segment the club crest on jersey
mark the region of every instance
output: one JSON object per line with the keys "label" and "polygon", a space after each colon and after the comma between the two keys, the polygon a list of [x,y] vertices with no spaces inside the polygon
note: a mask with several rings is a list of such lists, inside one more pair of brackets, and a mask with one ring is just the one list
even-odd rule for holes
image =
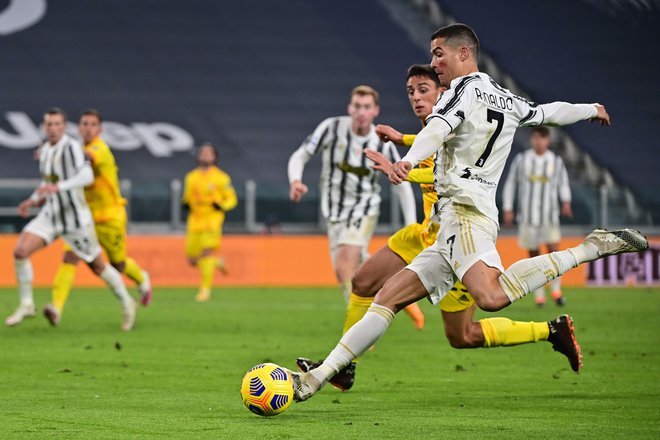
{"label": "club crest on jersey", "polygon": [[495,182],[491,182],[484,179],[477,174],[472,172],[474,171],[469,167],[465,167],[463,170],[463,174],[459,176],[461,178],[469,180],[474,180],[482,184],[489,186],[493,186],[493,187],[497,185]]}
{"label": "club crest on jersey", "polygon": [[58,182],[59,181],[59,177],[56,175],[51,175],[43,177],[45,182],[50,183],[54,184]]}

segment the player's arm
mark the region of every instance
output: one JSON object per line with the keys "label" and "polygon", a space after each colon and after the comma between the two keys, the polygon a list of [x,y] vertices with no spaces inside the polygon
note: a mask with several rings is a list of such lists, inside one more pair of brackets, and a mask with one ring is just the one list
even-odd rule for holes
{"label": "player's arm", "polygon": [[519,169],[522,158],[522,154],[518,154],[513,161],[503,187],[503,214],[505,226],[512,226],[514,219],[514,214],[513,210],[515,197],[515,192],[518,182],[518,178]]}
{"label": "player's arm", "polygon": [[214,204],[214,208],[224,211],[229,211],[233,209],[237,206],[238,202],[237,196],[234,188],[229,177],[228,176],[225,185],[220,188],[218,201]]}
{"label": "player's arm", "polygon": [[63,154],[71,154],[75,171],[74,174],[67,179],[54,183],[45,184],[36,189],[37,195],[44,197],[50,194],[82,188],[94,182],[94,176],[93,171],[81,148],[69,143],[68,150]]}
{"label": "player's arm", "polygon": [[427,158],[438,152],[451,133],[460,125],[469,114],[474,103],[474,94],[469,90],[475,86],[469,82],[475,80],[467,76],[466,80],[465,92],[456,96],[455,91],[462,87],[451,88],[442,94],[432,113],[426,118],[426,124],[416,137],[410,149],[401,161],[395,163],[393,169],[394,173],[390,176],[390,181],[395,184],[401,183],[415,166]]}
{"label": "player's arm", "polygon": [[[364,151],[368,158],[374,162],[372,169],[379,171],[389,177],[392,172],[393,163],[386,157],[383,154],[376,151],[368,149]],[[426,168],[416,168],[411,170],[406,179],[408,182],[420,184],[432,184],[436,181],[434,179],[433,168],[430,167]]]}
{"label": "player's arm", "polygon": [[290,157],[288,163],[287,171],[290,184],[290,200],[297,204],[308,191],[308,187],[302,183],[302,179],[305,166],[311,159],[316,154],[323,149],[327,141],[330,137],[331,123],[332,119],[328,118],[316,127],[314,131]]}
{"label": "player's arm", "polygon": [[191,176],[189,172],[185,177],[184,182],[184,187],[181,202],[182,207],[186,210],[190,210],[191,205],[193,200],[192,192]]}
{"label": "player's arm", "polygon": [[539,125],[560,126],[573,124],[582,120],[600,121],[601,125],[610,126],[610,117],[604,106],[596,103],[592,104],[573,104],[565,102],[554,102],[552,103],[537,105],[532,104],[526,109],[527,113],[521,116],[520,126],[532,126]]}
{"label": "player's arm", "polygon": [[47,184],[43,180],[28,198],[22,201],[18,206],[17,210],[20,217],[24,218],[29,215],[29,209],[33,207],[39,207],[44,205],[46,200],[45,197],[41,196],[38,191],[42,187]]}
{"label": "player's arm", "polygon": [[565,217],[572,218],[573,216],[571,205],[572,194],[571,192],[567,170],[561,157],[557,157],[558,178],[558,182],[559,198],[561,202],[561,215]]}
{"label": "player's arm", "polygon": [[413,143],[416,135],[412,134],[404,134],[395,129],[391,126],[382,124],[378,124],[376,127],[376,133],[379,137],[381,139],[386,142],[390,141],[398,145],[410,147]]}
{"label": "player's arm", "polygon": [[[417,222],[416,213],[416,207],[414,195],[412,188],[409,182],[403,182],[403,183],[392,188],[393,193],[397,196],[400,204],[404,220],[406,226]],[[390,156],[391,163],[401,159],[393,143],[387,143],[385,146],[385,153]]]}

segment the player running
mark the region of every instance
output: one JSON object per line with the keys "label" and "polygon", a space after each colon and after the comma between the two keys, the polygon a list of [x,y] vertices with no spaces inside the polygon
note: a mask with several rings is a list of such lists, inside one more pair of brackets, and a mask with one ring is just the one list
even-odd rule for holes
{"label": "player running", "polygon": [[[548,252],[558,251],[561,234],[559,222],[560,206],[561,201],[561,214],[566,217],[572,217],[571,202],[571,192],[567,172],[562,158],[548,149],[551,142],[550,131],[546,126],[533,127],[530,138],[531,149],[518,154],[514,159],[503,187],[504,224],[511,227],[514,219],[513,209],[516,192],[518,193],[518,207],[517,218],[519,225],[519,241],[521,246],[528,251],[531,258],[540,255],[540,245],[546,245]],[[560,306],[566,304],[561,289],[561,276],[550,282],[550,289],[553,300]],[[546,301],[544,287],[535,290],[535,301],[538,306],[543,307]]]}
{"label": "player running", "polygon": [[[145,271],[131,258],[126,255],[126,230],[127,218],[125,206],[126,201],[121,194],[116,163],[112,151],[100,135],[102,131],[102,116],[96,109],[86,109],[80,116],[78,129],[84,144],[85,157],[90,161],[94,176],[94,181],[84,188],[84,195],[93,217],[95,230],[99,243],[104,250],[111,265],[136,283],[141,296],[141,303],[146,306],[152,300],[152,292],[149,274]],[[69,245],[65,243],[63,259],[54,280],[52,295],[52,303],[45,306],[44,315],[53,326],[60,324],[62,312],[74,282],[77,265],[80,259]]]}
{"label": "player running", "polygon": [[120,299],[123,311],[122,330],[127,331],[134,327],[137,304],[128,293],[119,272],[112,266],[104,262],[94,228],[92,215],[85,199],[83,188],[94,181],[94,175],[91,167],[86,160],[81,146],[72,138],[65,134],[66,122],[66,114],[62,109],[52,108],[44,114],[44,123],[47,139],[39,150],[39,164],[42,182],[28,199],[20,203],[18,210],[20,217],[27,217],[29,209],[34,206],[41,206],[38,215],[27,224],[20,235],[14,251],[14,259],[19,291],[20,304],[16,311],[5,320],[7,326],[17,325],[26,318],[35,316],[35,307],[33,295],[33,270],[29,257],[38,250],[48,245],[61,236],[77,256],[85,261],[96,275],[103,279],[111,290]]}
{"label": "player running", "polygon": [[186,253],[191,265],[199,268],[201,274],[200,287],[195,299],[200,302],[210,301],[214,274],[217,269],[226,274],[226,267],[223,259],[215,255],[220,246],[225,213],[235,208],[238,202],[237,197],[229,176],[216,165],[218,159],[217,152],[211,143],[203,143],[197,151],[197,167],[185,176],[183,203],[189,210],[186,239]]}
{"label": "player running", "polygon": [[307,400],[323,387],[327,381],[370,347],[385,333],[395,314],[408,304],[428,296],[435,305],[446,296],[457,278],[465,285],[478,306],[487,311],[498,311],[582,263],[621,253],[648,250],[648,240],[638,232],[628,229],[613,231],[597,229],[587,236],[584,243],[569,249],[518,261],[504,271],[495,244],[498,226],[495,192],[513,141],[514,133],[519,126],[566,125],[588,119],[600,121],[602,125],[610,125],[610,119],[604,107],[598,104],[572,104],[561,102],[538,105],[515,95],[500,86],[489,76],[478,71],[477,63],[479,44],[475,31],[463,24],[453,24],[440,29],[431,38],[432,65],[438,74],[442,85],[447,87],[407,155],[393,166],[390,182],[399,183],[406,179],[412,168],[437,151],[435,171],[436,189],[440,197],[434,209],[434,218],[441,224],[436,243],[422,251],[407,267],[385,282],[365,316],[348,331],[320,366],[307,373],[292,373],[294,381],[294,398],[298,401]]}
{"label": "player running", "polygon": [[[555,349],[567,356],[574,370],[579,369],[580,353],[578,343],[566,345],[567,340],[574,340],[570,317],[563,315],[550,322],[521,322],[499,317],[483,319],[479,321],[472,320],[477,307],[472,297],[460,282],[456,282],[449,292],[439,303],[443,319],[446,336],[453,348],[466,348],[510,346],[546,340],[552,343]],[[406,180],[420,184],[423,196],[425,217],[423,223],[416,223],[405,227],[389,238],[388,244],[361,265],[352,281],[353,289],[346,314],[344,333],[364,316],[384,282],[401,270],[426,248],[435,243],[439,228],[437,223],[431,221],[432,208],[438,201],[438,195],[433,185],[434,179],[433,168],[435,160],[434,154],[420,163],[418,168],[412,169]],[[411,107],[423,126],[439,96],[444,90],[434,69],[428,65],[413,65],[408,70],[406,87]],[[412,145],[415,135],[404,135],[389,126],[379,124],[375,129],[384,140],[408,146]],[[330,379],[330,383],[343,390],[349,390],[354,382],[356,363],[352,362]],[[392,163],[381,154],[369,151],[367,155],[377,164],[374,168],[387,174],[391,172]],[[308,371],[321,364],[305,358],[298,358],[296,363],[301,371]]]}
{"label": "player running", "polygon": [[[305,166],[314,155],[322,153],[323,166],[320,181],[322,212],[326,220],[332,264],[344,298],[348,303],[351,290],[351,279],[361,262],[368,258],[368,246],[374,232],[380,208],[380,186],[377,180],[379,174],[369,167],[370,163],[363,153],[366,149],[381,152],[394,161],[400,158],[393,143],[385,143],[378,138],[372,121],[379,115],[379,95],[372,87],[361,85],[352,90],[348,107],[348,116],[331,117],[323,121],[291,156],[288,163],[288,176],[290,184],[290,199],[297,204],[309,189],[301,182]],[[407,183],[393,189],[400,201],[406,225],[416,223],[414,197],[411,186]]]}

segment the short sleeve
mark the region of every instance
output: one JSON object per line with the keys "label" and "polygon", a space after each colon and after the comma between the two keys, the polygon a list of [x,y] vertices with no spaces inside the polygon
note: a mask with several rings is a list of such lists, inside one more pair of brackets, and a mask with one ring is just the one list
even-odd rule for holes
{"label": "short sleeve", "polygon": [[466,116],[470,111],[474,103],[474,83],[481,81],[481,78],[477,75],[464,77],[453,87],[442,93],[438,101],[434,107],[432,114],[427,117],[426,121],[427,125],[433,118],[438,118],[447,123],[452,132],[465,120]]}

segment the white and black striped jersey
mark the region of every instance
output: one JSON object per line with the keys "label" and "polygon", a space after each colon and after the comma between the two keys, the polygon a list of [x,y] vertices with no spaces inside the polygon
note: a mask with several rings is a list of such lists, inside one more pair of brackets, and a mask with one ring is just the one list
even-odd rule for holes
{"label": "white and black striped jersey", "polygon": [[517,192],[517,219],[519,224],[534,226],[559,225],[560,202],[571,202],[571,193],[567,171],[561,157],[549,150],[540,156],[530,149],[515,156],[503,187],[503,207],[506,211],[513,210],[515,197]]}
{"label": "white and black striped jersey", "polygon": [[446,146],[442,153],[437,155],[435,171],[436,175],[436,188],[440,196],[450,198],[455,202],[473,206],[497,223],[498,215],[495,199],[498,184],[510,151],[516,129],[521,126],[552,125],[565,125],[595,117],[598,111],[594,104],[571,104],[560,102],[538,105],[514,94],[500,86],[487,74],[476,72],[453,80],[449,89],[442,94],[427,121],[427,125],[418,135],[409,152],[402,160],[409,162],[414,166],[441,148],[444,142]]}
{"label": "white and black striped jersey", "polygon": [[[82,147],[76,140],[66,134],[53,146],[47,141],[39,148],[39,164],[40,172],[44,182],[49,183],[56,183],[64,181],[77,174],[83,166],[88,166]],[[60,235],[79,228],[92,224],[93,219],[85,198],[83,188],[77,188],[63,191],[59,191],[48,196],[42,208],[51,220],[54,228]]]}
{"label": "white and black striped jersey", "polygon": [[[357,220],[366,216],[378,215],[381,201],[378,172],[371,169],[373,162],[366,157],[364,150],[369,149],[381,152],[393,162],[398,161],[400,157],[394,145],[390,142],[384,143],[377,135],[373,124],[367,136],[357,136],[351,129],[351,119],[348,115],[325,119],[293,154],[289,162],[289,181],[301,180],[303,166],[313,155],[322,154],[322,171],[320,181],[322,212],[326,219],[333,222]],[[414,220],[414,200],[412,200],[412,217]],[[403,213],[407,223],[410,216]]]}

